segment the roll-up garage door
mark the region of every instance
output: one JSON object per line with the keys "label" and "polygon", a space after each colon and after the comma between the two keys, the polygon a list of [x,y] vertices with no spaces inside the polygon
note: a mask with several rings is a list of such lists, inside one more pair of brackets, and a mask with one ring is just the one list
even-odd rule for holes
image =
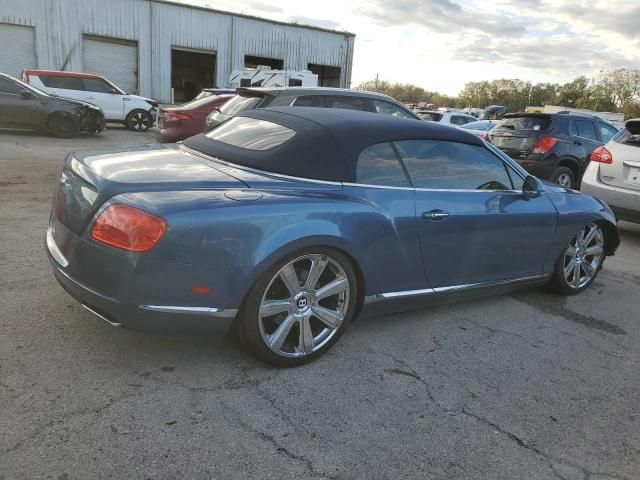
{"label": "roll-up garage door", "polygon": [[83,71],[103,76],[128,93],[136,93],[138,89],[138,52],[137,43],[133,41],[85,35],[83,39]]}
{"label": "roll-up garage door", "polygon": [[0,72],[5,73],[20,78],[23,69],[28,68],[37,68],[36,60],[34,27],[0,23],[0,47],[2,51],[0,54]]}

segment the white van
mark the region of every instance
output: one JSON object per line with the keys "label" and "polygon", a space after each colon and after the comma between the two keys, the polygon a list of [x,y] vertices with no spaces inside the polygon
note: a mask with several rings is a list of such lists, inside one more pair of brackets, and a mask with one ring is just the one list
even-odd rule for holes
{"label": "white van", "polygon": [[126,93],[104,77],[91,74],[61,71],[24,69],[21,80],[48,93],[63,97],[80,100],[96,105],[103,110],[107,122],[125,124],[130,130],[145,131],[155,123],[158,109],[158,103],[151,99]]}

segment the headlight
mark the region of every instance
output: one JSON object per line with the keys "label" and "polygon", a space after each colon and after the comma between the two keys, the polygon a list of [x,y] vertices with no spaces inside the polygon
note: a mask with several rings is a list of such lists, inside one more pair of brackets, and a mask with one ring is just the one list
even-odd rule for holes
{"label": "headlight", "polygon": [[156,102],[152,100],[144,100],[153,107],[156,108],[158,108],[158,102]]}

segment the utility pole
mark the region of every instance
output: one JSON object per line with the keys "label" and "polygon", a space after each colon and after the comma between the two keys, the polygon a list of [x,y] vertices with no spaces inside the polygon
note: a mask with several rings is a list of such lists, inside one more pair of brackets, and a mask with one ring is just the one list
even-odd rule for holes
{"label": "utility pole", "polygon": [[375,91],[378,91],[378,87],[379,81],[378,73],[376,73],[375,84]]}

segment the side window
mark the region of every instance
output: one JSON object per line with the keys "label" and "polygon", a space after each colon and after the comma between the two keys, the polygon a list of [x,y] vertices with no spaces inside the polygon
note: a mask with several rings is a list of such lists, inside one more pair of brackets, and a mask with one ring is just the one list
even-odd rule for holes
{"label": "side window", "polygon": [[365,111],[370,111],[367,100],[361,98],[349,96],[326,96],[325,99],[327,108],[334,108]]}
{"label": "side window", "polygon": [[373,104],[376,112],[397,117],[413,119],[415,118],[397,106],[385,101],[373,100]]}
{"label": "side window", "polygon": [[312,96],[311,95],[307,96],[303,96],[296,98],[293,104],[293,106],[304,107],[315,107],[316,105],[316,96]]}
{"label": "side window", "polygon": [[598,126],[600,131],[601,139],[602,137],[602,142],[606,143],[618,133],[616,129],[608,125],[598,122]]}
{"label": "side window", "polygon": [[85,91],[88,91],[100,93],[111,93],[112,87],[105,82],[101,79],[91,78],[82,79]]}
{"label": "side window", "polygon": [[4,78],[0,78],[0,93],[7,94],[18,94],[23,89],[19,85],[15,83]]}
{"label": "side window", "polygon": [[465,119],[467,118],[463,116],[453,115],[451,118],[451,123],[457,125],[464,125],[469,122]]}
{"label": "side window", "polygon": [[514,188],[505,167],[504,162],[487,149],[483,147],[454,142],[435,140],[406,140],[395,142],[396,147],[407,170],[414,187],[432,189],[455,189],[474,190],[478,189],[493,190],[510,190]]}
{"label": "side window", "polygon": [[598,139],[594,125],[592,121],[586,120],[575,120],[575,124],[578,132],[578,136],[596,141],[598,141]]}
{"label": "side window", "polygon": [[408,187],[410,186],[405,173],[393,148],[390,143],[381,143],[369,147],[362,151],[358,159],[356,173],[356,182],[363,184],[387,186]]}
{"label": "side window", "polygon": [[63,89],[84,91],[84,86],[83,79],[78,77],[54,76],[42,76],[40,77],[46,87],[54,88]]}
{"label": "side window", "polygon": [[522,190],[524,182],[524,180],[514,169],[507,165],[506,164],[506,168],[509,176],[514,190]]}

